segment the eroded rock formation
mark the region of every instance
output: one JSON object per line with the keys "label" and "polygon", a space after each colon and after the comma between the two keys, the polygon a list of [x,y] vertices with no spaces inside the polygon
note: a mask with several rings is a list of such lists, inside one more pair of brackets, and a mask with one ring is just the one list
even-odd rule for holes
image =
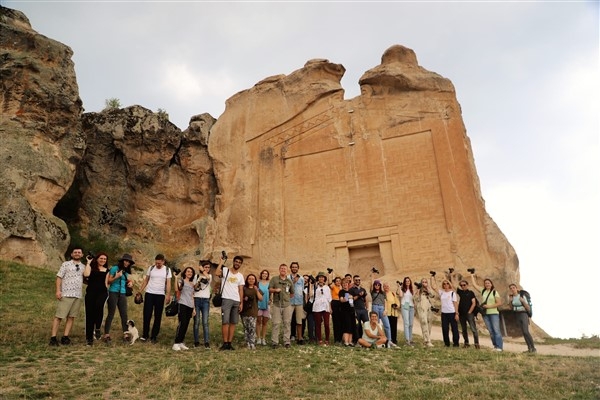
{"label": "eroded rock formation", "polygon": [[94,232],[124,241],[123,248],[131,248],[137,259],[146,261],[158,252],[167,253],[171,258],[188,253],[195,255],[204,254],[204,247],[208,242],[200,239],[210,235],[214,222],[214,195],[215,186],[211,164],[206,145],[210,129],[215,120],[208,113],[193,117],[187,130],[183,133],[174,125],[158,114],[139,106],[132,106],[122,109],[106,110],[99,113],[87,113],[83,115],[83,128],[88,146],[78,171],[73,190],[72,197],[79,200],[75,224],[88,234]]}
{"label": "eroded rock formation", "polygon": [[296,260],[310,272],[330,266],[340,273],[366,273],[375,265],[387,278],[428,276],[428,270],[454,267],[466,274],[467,267],[478,267],[478,273],[496,277],[500,282],[518,281],[518,263],[514,250],[485,211],[471,150],[452,82],[419,66],[414,52],[402,46],[393,46],[384,53],[381,64],[365,73],[360,80],[361,96],[345,101],[340,83],[345,68],[325,60],[313,60],[289,75],[271,77],[229,99],[225,111],[212,129],[209,146],[219,187],[216,205],[217,235],[215,242],[249,258],[249,265],[274,268],[281,262]]}
{"label": "eroded rock formation", "polygon": [[53,208],[71,185],[77,165],[85,149],[85,143],[81,130],[82,103],[79,97],[71,51],[69,47],[35,32],[24,14],[0,6],[0,123],[0,258],[41,265],[60,260],[69,242],[69,236],[66,224],[53,215]]}

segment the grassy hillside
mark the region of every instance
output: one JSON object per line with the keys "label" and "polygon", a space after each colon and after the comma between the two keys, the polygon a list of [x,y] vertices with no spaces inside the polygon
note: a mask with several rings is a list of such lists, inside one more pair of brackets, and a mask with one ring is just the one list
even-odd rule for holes
{"label": "grassy hillside", "polygon": [[[212,350],[196,349],[176,353],[170,349],[177,321],[173,318],[164,318],[158,345],[140,343],[130,346],[118,343],[110,347],[100,344],[89,348],[84,345],[83,314],[77,319],[72,333],[73,345],[52,348],[47,345],[55,306],[54,297],[55,272],[12,263],[0,262],[0,399],[32,398],[79,399],[180,399],[187,398],[222,399],[310,399],[321,398],[400,399],[448,398],[473,399],[600,399],[600,376],[598,372],[598,358],[580,358],[492,352],[488,350],[460,349],[445,349],[439,342],[434,349],[400,347],[396,350],[366,350],[354,348],[305,346],[286,349],[261,348],[253,352],[244,348],[240,325],[236,334],[235,351],[220,352],[215,349],[220,344],[218,314],[211,315],[211,332]],[[129,306],[130,316],[141,324],[141,307],[131,302]],[[113,332],[118,332],[118,315],[113,323]],[[190,327],[187,343],[192,342]]]}

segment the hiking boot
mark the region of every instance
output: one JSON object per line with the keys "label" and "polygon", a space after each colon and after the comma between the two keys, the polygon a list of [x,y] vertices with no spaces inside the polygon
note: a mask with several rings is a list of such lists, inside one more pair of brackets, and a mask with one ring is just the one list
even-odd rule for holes
{"label": "hiking boot", "polygon": [[219,349],[220,351],[227,350],[228,350],[228,345],[227,343],[223,343],[221,347]]}
{"label": "hiking boot", "polygon": [[206,349],[210,349],[210,346],[208,342],[204,343],[205,350]]}
{"label": "hiking boot", "polygon": [[64,345],[70,345],[71,343],[71,341],[69,337],[67,336],[63,336],[61,339],[61,344]]}
{"label": "hiking boot", "polygon": [[463,348],[469,348],[470,346],[470,344],[468,343],[464,343],[463,346]]}
{"label": "hiking boot", "polygon": [[194,342],[194,347],[200,347],[200,342]]}
{"label": "hiking boot", "polygon": [[150,341],[152,344],[157,344],[157,338],[151,338]]}
{"label": "hiking boot", "polygon": [[49,342],[49,346],[53,346],[58,347],[59,345],[59,343],[56,337],[57,336],[53,336],[53,338],[52,336]]}
{"label": "hiking boot", "polygon": [[93,340],[87,340],[86,345],[86,346],[91,347],[93,346]]}
{"label": "hiking boot", "polygon": [[235,349],[230,342],[229,344],[228,342],[228,346],[227,350],[235,350]]}

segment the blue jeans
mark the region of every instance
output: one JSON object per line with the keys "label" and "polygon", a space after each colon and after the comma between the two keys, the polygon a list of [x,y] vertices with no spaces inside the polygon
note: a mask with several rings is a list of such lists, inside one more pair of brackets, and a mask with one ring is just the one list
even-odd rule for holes
{"label": "blue jeans", "polygon": [[403,321],[403,326],[405,338],[407,342],[412,342],[413,332],[413,324],[415,311],[414,307],[409,307],[407,310],[403,305],[401,308],[401,313]]}
{"label": "blue jeans", "polygon": [[500,330],[500,318],[499,314],[492,314],[488,315],[484,315],[483,318],[486,326],[489,332],[494,348],[503,349],[503,341],[502,336]]}
{"label": "blue jeans", "polygon": [[376,304],[378,305],[372,305],[372,311],[377,313],[379,318],[382,322],[385,333],[387,338],[391,341],[391,330],[389,320],[387,316],[388,315],[384,315],[384,306],[382,305]]}
{"label": "blue jeans", "polygon": [[[194,300],[196,314],[194,317],[194,327],[193,325],[194,339],[195,343],[199,343],[199,329],[200,321],[202,321],[204,343],[209,343],[209,324],[208,326],[210,303],[210,298],[203,298],[195,297]],[[201,319],[199,318],[201,313]]]}

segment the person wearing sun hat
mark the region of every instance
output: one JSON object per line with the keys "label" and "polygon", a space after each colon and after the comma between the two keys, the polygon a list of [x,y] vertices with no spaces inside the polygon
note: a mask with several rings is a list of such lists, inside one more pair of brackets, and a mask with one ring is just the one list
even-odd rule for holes
{"label": "person wearing sun hat", "polygon": [[129,278],[131,271],[131,266],[135,264],[131,255],[126,253],[118,260],[118,264],[112,267],[106,277],[106,283],[108,287],[107,316],[105,321],[104,334],[104,340],[106,344],[111,344],[111,339],[110,332],[112,321],[114,317],[116,309],[118,308],[121,321],[122,332],[128,332],[128,327],[127,323],[128,317],[126,290],[127,287],[132,287],[132,282]]}
{"label": "person wearing sun hat", "polygon": [[[313,314],[315,319],[316,335],[317,340],[320,345],[328,345],[330,337],[330,326],[331,302],[332,300],[331,291],[328,285],[326,285],[327,279],[327,275],[323,272],[319,272],[316,277],[317,281],[314,293]],[[322,322],[325,329],[325,340],[323,342],[321,326]]]}

